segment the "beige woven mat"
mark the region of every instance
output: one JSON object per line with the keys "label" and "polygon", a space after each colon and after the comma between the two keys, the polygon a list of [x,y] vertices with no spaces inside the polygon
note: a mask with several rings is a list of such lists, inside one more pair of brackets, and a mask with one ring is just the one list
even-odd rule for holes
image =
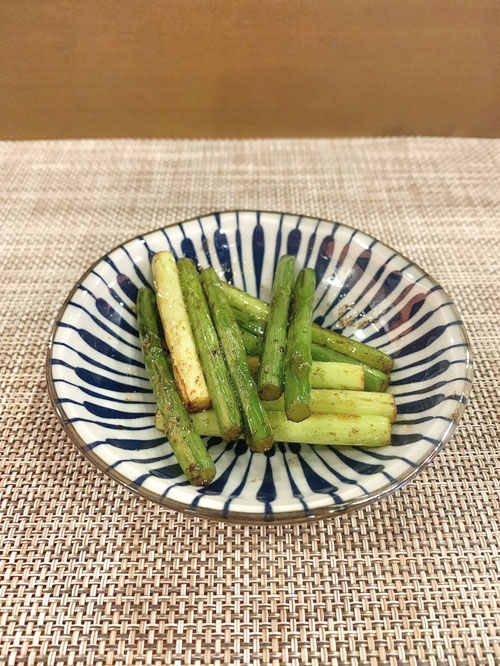
{"label": "beige woven mat", "polygon": [[[499,142],[488,140],[414,139],[247,142],[111,141],[1,143],[0,148],[0,291],[1,342],[0,664],[67,664],[340,665],[492,665],[500,663],[499,511],[500,507],[499,374],[500,287]],[[141,499],[97,471],[71,446],[49,405],[44,376],[45,347],[52,322],[67,292],[89,264],[111,247],[133,235],[201,213],[237,207],[285,210],[345,221],[379,237],[412,258],[447,288],[463,316],[477,356],[473,397],[453,442],[424,473],[396,495],[351,515],[303,526],[239,527],[187,518]]]}

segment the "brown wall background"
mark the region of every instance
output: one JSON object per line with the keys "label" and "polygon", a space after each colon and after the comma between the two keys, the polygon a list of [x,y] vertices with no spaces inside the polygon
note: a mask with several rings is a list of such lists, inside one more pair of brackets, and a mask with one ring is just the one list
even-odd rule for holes
{"label": "brown wall background", "polygon": [[434,135],[498,136],[500,131],[499,66],[499,0],[142,0],[2,0],[0,7],[0,138],[38,138],[144,136],[197,137],[328,136],[419,134]]}

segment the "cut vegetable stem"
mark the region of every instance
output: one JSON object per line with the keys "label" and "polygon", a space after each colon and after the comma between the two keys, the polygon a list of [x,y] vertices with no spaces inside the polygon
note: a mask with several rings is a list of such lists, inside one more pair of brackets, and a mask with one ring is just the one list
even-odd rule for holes
{"label": "cut vegetable stem", "polygon": [[153,255],[152,266],[157,302],[166,339],[171,355],[174,373],[181,396],[188,411],[193,412],[203,410],[211,406],[211,400],[198,355],[188,315],[186,309],[181,288],[177,266],[172,253],[163,251]]}
{"label": "cut vegetable stem", "polygon": [[259,396],[264,400],[275,400],[282,394],[284,387],[284,372],[285,354],[287,342],[287,329],[289,309],[295,266],[295,256],[283,255],[278,262],[274,279],[270,307],[264,335],[262,357],[258,377],[258,386]]}
{"label": "cut vegetable stem", "polygon": [[336,332],[323,328],[317,324],[312,324],[312,341],[334,351],[338,352],[355,359],[384,373],[390,373],[393,366],[393,360],[390,356],[375,348],[344,336]]}
{"label": "cut vegetable stem", "polygon": [[[392,395],[384,393],[369,393],[354,391],[344,391],[328,389],[311,389],[311,407],[313,413],[324,414],[340,414],[357,416],[364,415],[383,416],[394,422],[396,415],[395,403]],[[267,411],[284,411],[284,399],[283,396],[274,401],[268,401],[263,404]]]}
{"label": "cut vegetable stem", "polygon": [[[336,414],[319,414],[313,413],[307,420],[300,422],[295,422],[288,420],[284,412],[270,411],[268,417],[276,441],[321,445],[346,446],[380,447],[389,445],[391,441],[391,424],[388,418],[381,416],[366,415],[358,416],[351,416]],[[193,424],[198,433],[202,436],[220,436],[217,420],[213,409],[193,415]],[[157,420],[157,426],[160,430],[161,423]]]}
{"label": "cut vegetable stem", "polygon": [[[312,413],[325,414],[341,414],[358,416],[363,415],[384,416],[394,423],[396,416],[396,408],[394,398],[390,393],[368,393],[353,391],[346,391],[326,389],[312,389],[311,394]],[[282,394],[276,401],[264,401],[263,405],[266,411],[277,411],[284,412],[284,398]],[[161,416],[157,417],[155,422],[161,431]]]}
{"label": "cut vegetable stem", "polygon": [[313,361],[318,361],[344,363],[363,368],[364,374],[364,391],[382,392],[386,391],[389,385],[390,377],[384,373],[358,360],[312,342],[312,355]]}
{"label": "cut vegetable stem", "polygon": [[[342,390],[363,391],[364,383],[363,367],[345,363],[317,362],[313,361],[311,365],[310,383],[312,388],[320,389],[321,388]],[[249,366],[254,375],[257,375],[260,364],[260,359],[255,356],[248,356],[247,359]]]}
{"label": "cut vegetable stem", "polygon": [[312,313],[315,284],[315,272],[311,269],[307,268],[300,271],[293,288],[289,319],[289,323],[285,361],[285,411],[288,419],[298,422],[308,418],[311,413],[311,381],[310,377],[312,361],[311,350],[311,331]]}

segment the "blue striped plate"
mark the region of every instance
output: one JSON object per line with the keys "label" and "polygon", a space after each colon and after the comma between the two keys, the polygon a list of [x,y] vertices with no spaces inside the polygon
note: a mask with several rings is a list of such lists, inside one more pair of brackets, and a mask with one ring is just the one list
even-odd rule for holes
{"label": "blue striped plate", "polygon": [[[57,317],[49,346],[47,368],[49,391],[58,414],[72,441],[99,468],[145,497],[173,508],[205,516],[243,522],[298,521],[335,514],[366,504],[401,487],[426,466],[450,438],[464,409],[472,379],[472,362],[467,336],[455,307],[441,287],[410,260],[359,230],[337,223],[295,215],[254,211],[234,211],[207,215],[132,239],[103,256],[84,274],[69,295]],[[187,483],[164,436],[154,428],[155,404],[142,359],[134,312],[138,287],[152,284],[151,259],[154,253],[167,248],[177,256],[191,257],[202,266],[212,265],[224,279],[268,301],[276,262],[283,253],[296,255],[298,267],[309,266],[316,271],[317,283],[314,317],[317,322],[389,352],[395,359],[391,388],[396,397],[398,412],[391,446],[379,449],[319,447],[279,443],[268,454],[252,454],[244,442],[226,444],[219,438],[206,439],[217,468],[217,476],[209,486],[198,490]]]}

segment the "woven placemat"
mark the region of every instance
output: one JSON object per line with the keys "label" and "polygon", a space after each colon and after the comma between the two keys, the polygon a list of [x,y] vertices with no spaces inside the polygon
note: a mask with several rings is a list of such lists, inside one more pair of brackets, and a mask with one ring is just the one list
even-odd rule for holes
{"label": "woven placemat", "polygon": [[[0,488],[0,664],[144,665],[148,664],[259,665],[492,665],[500,663],[499,511],[500,507],[499,377],[500,283],[499,205],[500,142],[470,139],[365,139],[361,140],[199,141],[83,141],[0,143],[0,316],[2,359],[0,370],[1,429]],[[475,353],[476,373],[472,399],[453,441],[425,472],[394,496],[355,513],[308,525],[247,527],[188,518],[141,499],[97,470],[73,448],[50,407],[44,376],[45,350],[50,328],[63,299],[82,272],[101,254],[131,236],[202,213],[235,207],[283,210],[347,222],[381,239],[415,260],[446,288],[462,313]]]}

